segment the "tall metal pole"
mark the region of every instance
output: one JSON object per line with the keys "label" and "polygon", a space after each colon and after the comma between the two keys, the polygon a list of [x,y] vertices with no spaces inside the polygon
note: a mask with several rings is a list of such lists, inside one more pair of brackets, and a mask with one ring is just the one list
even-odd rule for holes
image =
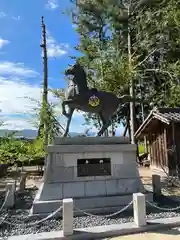
{"label": "tall metal pole", "polygon": [[43,110],[44,118],[44,146],[45,148],[48,144],[48,125],[47,121],[48,105],[48,63],[47,54],[46,37],[46,27],[44,23],[44,17],[42,16],[41,26],[42,28],[42,42],[40,46],[43,50],[43,70],[44,74],[43,89],[43,107],[42,105],[44,112]]}

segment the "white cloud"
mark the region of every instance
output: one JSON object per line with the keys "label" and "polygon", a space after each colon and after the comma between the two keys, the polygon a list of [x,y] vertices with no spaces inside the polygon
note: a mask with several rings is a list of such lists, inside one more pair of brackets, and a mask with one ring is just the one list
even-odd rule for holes
{"label": "white cloud", "polygon": [[69,48],[68,44],[58,44],[55,39],[51,36],[49,32],[47,32],[47,53],[49,58],[58,57],[62,56],[63,55],[67,54],[67,52]]}
{"label": "white cloud", "polygon": [[[35,114],[37,113],[38,109],[39,108],[38,103],[40,103],[42,98],[42,88],[37,85],[31,85],[27,83],[20,79],[14,79],[14,78],[9,80],[5,78],[1,77],[0,78],[0,111],[1,109],[0,115],[2,120],[5,121],[5,126],[4,124],[3,128],[14,129],[19,129],[18,125],[19,126],[21,126],[21,129],[30,129],[34,128],[34,126],[32,120],[37,121]],[[53,97],[53,96],[50,92],[49,95],[49,102],[53,103],[57,103],[57,99]],[[29,116],[29,119],[26,117]],[[34,117],[31,116],[34,115]],[[4,118],[1,117],[4,116]]]}
{"label": "white cloud", "polygon": [[4,12],[0,12],[0,18],[3,18],[7,16],[8,15]]}
{"label": "white cloud", "polygon": [[1,113],[5,115],[12,114],[23,114],[29,112],[30,114],[34,107],[36,107],[36,103],[35,102],[28,99],[27,98],[28,96],[38,101],[40,98],[41,89],[37,86],[31,86],[25,83],[20,82],[16,82],[16,80],[15,79],[11,80],[5,80],[5,78],[1,79],[0,80],[0,105]]}
{"label": "white cloud", "polygon": [[0,18],[6,18],[7,17],[17,21],[19,21],[21,17],[19,15],[17,16],[12,16],[6,15],[8,14],[4,12],[0,12]]}
{"label": "white cloud", "polygon": [[59,6],[58,1],[56,0],[48,0],[48,3],[46,5],[47,8],[53,10],[57,9]]}
{"label": "white cloud", "polygon": [[12,19],[16,21],[19,21],[21,17],[19,15],[17,16],[12,16]]}
{"label": "white cloud", "polygon": [[10,42],[11,41],[7,40],[0,38],[0,49],[4,46],[10,43]]}
{"label": "white cloud", "polygon": [[[4,62],[0,62],[0,107],[1,113],[0,111],[1,119],[3,115],[8,125],[10,128],[10,123],[16,122],[16,126],[18,120],[12,116],[17,114],[21,115],[23,118],[23,114],[31,114],[35,112],[34,108],[37,108],[37,102],[40,102],[42,95],[40,86],[36,85],[31,85],[24,81],[24,78],[35,77],[39,75],[37,72],[32,69],[25,67],[23,63]],[[51,94],[49,94],[50,100],[54,99]],[[21,118],[20,122],[27,120]],[[33,99],[34,101],[30,100]]]}
{"label": "white cloud", "polygon": [[5,76],[9,75],[13,76],[30,77],[34,77],[40,74],[37,73],[37,72],[24,66],[24,64],[22,63],[16,63],[5,61],[4,62],[0,62],[0,76]]}

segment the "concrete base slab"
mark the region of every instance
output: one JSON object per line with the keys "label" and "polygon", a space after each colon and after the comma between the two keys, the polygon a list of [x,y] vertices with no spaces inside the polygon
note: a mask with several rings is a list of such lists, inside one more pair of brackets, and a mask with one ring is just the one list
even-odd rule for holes
{"label": "concrete base slab", "polygon": [[83,239],[81,240],[87,239],[85,240],[96,239],[100,239],[119,236],[127,235],[146,232],[150,231],[154,231],[158,230],[175,228],[180,226],[180,217],[176,217],[172,218],[167,218],[163,219],[149,220],[146,226],[141,227],[137,227],[133,222],[121,224],[108,225],[104,226],[99,226],[90,228],[78,229],[74,229],[74,233],[72,236],[66,237],[63,236],[63,232],[61,231],[46,232],[37,234],[33,234],[14,236],[8,238],[8,240],[79,240]]}
{"label": "concrete base slab", "polygon": [[[125,194],[127,195],[115,196],[107,196],[83,198],[73,198],[74,204],[74,216],[80,216],[84,215],[84,211],[93,214],[106,214],[113,213],[120,210],[132,201],[132,194]],[[62,200],[42,201],[36,201],[38,200],[34,201],[33,205],[30,211],[30,215],[36,215],[45,216],[55,211],[61,206],[62,206]],[[153,202],[153,194],[151,193],[145,193],[147,201]],[[55,216],[62,216],[62,211],[61,211]],[[132,205],[128,208],[132,210]]]}

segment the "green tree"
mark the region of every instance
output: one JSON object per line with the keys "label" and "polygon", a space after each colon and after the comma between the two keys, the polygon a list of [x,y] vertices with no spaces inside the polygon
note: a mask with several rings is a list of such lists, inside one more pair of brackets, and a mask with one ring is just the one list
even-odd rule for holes
{"label": "green tree", "polygon": [[[80,37],[80,42],[76,49],[82,52],[83,56],[78,59],[84,66],[88,68],[88,80],[90,86],[113,92],[117,94],[127,93],[132,79],[135,86],[135,94],[150,103],[143,108],[146,116],[153,106],[165,106],[171,94],[172,85],[177,85],[179,60],[177,52],[179,51],[179,37],[178,33],[179,29],[179,1],[169,0],[171,1],[123,1],[97,0],[87,1],[72,1],[77,3],[72,11],[72,17],[73,21],[77,26],[77,31]],[[142,121],[142,107],[139,105],[136,106],[136,116],[139,121],[139,125]],[[128,113],[127,106],[121,112],[120,119],[124,119],[123,115]],[[128,33],[130,33],[130,54],[128,51]],[[94,118],[95,124],[97,124],[98,120]],[[87,115],[87,119],[93,116]],[[129,65],[129,57],[130,57],[131,62]],[[130,8],[130,13],[127,12]]]}
{"label": "green tree", "polygon": [[[51,103],[50,104],[49,102],[47,107],[43,105],[43,103],[29,97],[28,98],[28,99],[36,103],[37,106],[33,109],[33,112],[35,116],[35,122],[33,122],[34,126],[36,127],[40,126],[40,123],[44,122],[44,118],[46,118],[47,123],[48,139],[48,143],[52,144],[52,139],[58,135],[61,135],[63,130],[63,126],[60,123],[56,115],[55,109],[60,107],[59,106],[59,105]],[[60,95],[60,90],[52,89],[47,90],[55,95],[60,97],[61,99],[62,93]],[[44,141],[44,128],[41,128],[39,133],[37,139],[42,139],[40,140]]]}

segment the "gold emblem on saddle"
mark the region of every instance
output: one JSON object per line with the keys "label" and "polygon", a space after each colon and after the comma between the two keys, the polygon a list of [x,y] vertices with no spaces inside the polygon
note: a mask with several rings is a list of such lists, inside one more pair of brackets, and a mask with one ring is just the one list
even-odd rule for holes
{"label": "gold emblem on saddle", "polygon": [[89,102],[88,102],[91,107],[97,107],[100,103],[100,99],[96,96],[94,95],[89,98]]}

